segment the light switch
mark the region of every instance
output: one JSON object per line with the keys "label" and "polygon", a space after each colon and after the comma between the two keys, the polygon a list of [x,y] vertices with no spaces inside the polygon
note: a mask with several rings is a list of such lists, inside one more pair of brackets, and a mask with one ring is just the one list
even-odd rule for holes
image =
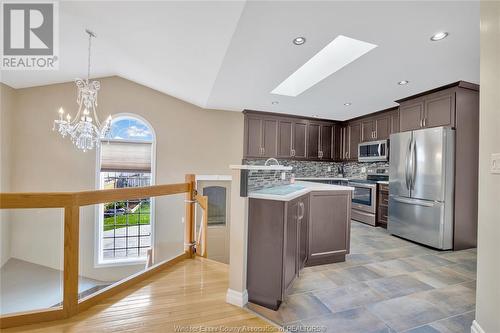
{"label": "light switch", "polygon": [[493,153],[495,154],[491,154],[490,172],[493,174],[500,174],[500,153]]}
{"label": "light switch", "polygon": [[282,172],[281,174],[281,178],[282,180],[286,180],[286,172]]}

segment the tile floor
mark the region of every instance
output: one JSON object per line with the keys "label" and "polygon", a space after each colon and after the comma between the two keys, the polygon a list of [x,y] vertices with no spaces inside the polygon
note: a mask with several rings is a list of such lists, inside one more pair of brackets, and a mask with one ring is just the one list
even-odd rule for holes
{"label": "tile floor", "polygon": [[453,252],[449,251],[437,251],[391,236],[385,229],[372,227],[353,221],[351,228],[351,252],[345,262],[305,268],[300,277],[295,281],[291,294],[276,312],[250,303],[248,308],[282,326],[321,326],[327,333],[389,333],[398,332],[421,333],[453,333],[470,332],[470,327],[474,318],[475,300],[476,249]]}

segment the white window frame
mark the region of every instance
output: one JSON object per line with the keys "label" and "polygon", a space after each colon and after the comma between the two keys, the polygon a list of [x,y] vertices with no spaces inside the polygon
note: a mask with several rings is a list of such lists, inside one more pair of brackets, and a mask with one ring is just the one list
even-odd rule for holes
{"label": "white window frame", "polygon": [[[145,264],[147,260],[147,257],[142,257],[115,259],[103,259],[102,239],[103,235],[103,212],[104,204],[95,205],[95,224],[94,265],[95,268],[102,267],[109,267]],[[112,116],[113,121],[129,118],[134,118],[146,124],[152,133],[151,160],[151,185],[155,185],[156,181],[156,134],[152,125],[145,119],[139,115],[131,113],[120,113]],[[99,145],[96,150],[95,189],[103,189],[104,178],[101,174],[101,150]],[[156,246],[155,237],[155,198],[151,196],[150,203],[151,246],[154,254]],[[138,140],[131,140],[113,139],[114,142],[145,142]]]}

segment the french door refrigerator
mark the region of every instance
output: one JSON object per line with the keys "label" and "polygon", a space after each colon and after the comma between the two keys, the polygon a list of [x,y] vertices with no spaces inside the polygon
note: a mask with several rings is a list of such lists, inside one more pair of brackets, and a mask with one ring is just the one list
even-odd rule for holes
{"label": "french door refrigerator", "polygon": [[439,249],[451,249],[453,245],[453,204],[455,158],[454,153],[454,130],[447,127],[437,127],[393,134],[390,139],[388,231],[394,235]]}

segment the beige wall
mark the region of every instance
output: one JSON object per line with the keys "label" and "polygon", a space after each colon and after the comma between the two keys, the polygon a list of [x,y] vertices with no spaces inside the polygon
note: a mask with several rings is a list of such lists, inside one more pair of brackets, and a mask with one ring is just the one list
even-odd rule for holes
{"label": "beige wall", "polygon": [[[98,101],[98,109],[101,118],[120,113],[134,113],[144,118],[153,126],[156,133],[156,184],[183,182],[185,173],[208,174],[231,174],[227,165],[241,162],[243,142],[243,117],[240,113],[203,109],[148,88],[118,77],[101,78],[101,90]],[[12,163],[11,178],[13,191],[75,191],[95,188],[96,151],[83,152],[75,150],[69,139],[63,139],[56,133],[51,131],[52,122],[61,106],[68,111],[74,111],[76,107],[76,92],[74,82],[17,90],[14,124],[16,131],[12,137],[15,149],[12,153]],[[47,255],[47,244],[41,238],[48,237],[58,242],[62,241],[61,216],[57,213],[46,215],[43,219],[52,229],[35,228],[36,232],[29,230],[36,223],[41,224],[40,217],[31,222],[27,216],[13,218],[12,233],[17,238],[12,240],[12,256],[50,266],[60,265],[60,257],[55,256],[54,249]],[[183,195],[172,198],[160,198],[156,204],[156,243],[158,256],[162,259],[181,253],[183,244],[183,220],[184,210]],[[94,268],[94,254],[95,216],[94,207],[82,208],[81,221],[81,270],[84,275],[98,279],[114,279],[137,270],[142,266],[115,268]],[[54,248],[59,249],[63,246],[59,244]],[[23,242],[18,240],[24,236]]]}
{"label": "beige wall", "polygon": [[481,1],[481,81],[480,108],[480,142],[479,199],[478,257],[477,299],[476,312],[476,322],[473,326],[473,331],[480,332],[475,325],[479,325],[482,330],[487,333],[493,333],[500,332],[500,243],[500,215],[498,211],[500,204],[500,175],[490,174],[490,157],[492,153],[500,153],[499,143],[500,123],[500,1]]}
{"label": "beige wall", "polygon": [[[12,115],[15,107],[15,92],[12,88],[0,83],[0,192],[5,192],[10,190],[10,170],[11,134]],[[10,222],[8,216],[8,211],[2,210],[0,213],[0,267],[10,258]]]}

